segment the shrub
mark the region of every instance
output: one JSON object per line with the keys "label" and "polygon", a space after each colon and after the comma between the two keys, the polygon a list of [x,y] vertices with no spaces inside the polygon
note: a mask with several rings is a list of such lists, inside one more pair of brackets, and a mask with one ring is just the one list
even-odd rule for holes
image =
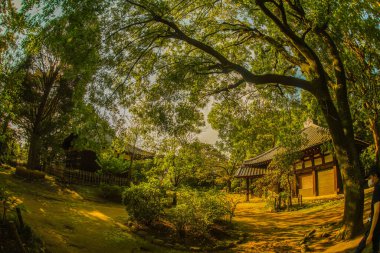
{"label": "shrub", "polygon": [[170,221],[174,226],[180,238],[184,238],[186,234],[186,230],[190,229],[189,225],[193,224],[195,219],[193,211],[194,211],[194,208],[193,208],[187,204],[177,204],[177,205],[169,210],[168,217]]}
{"label": "shrub", "polygon": [[150,182],[146,183],[142,183],[138,185],[132,185],[131,187],[126,189],[123,193],[123,202],[126,206],[126,210],[127,210],[131,218],[141,223],[148,225],[152,224],[155,220],[156,222],[163,213],[163,207],[162,200],[164,195],[162,191],[157,184]]}
{"label": "shrub", "polygon": [[223,199],[222,199],[225,210],[228,215],[229,219],[229,222],[232,223],[232,219],[235,215],[236,208],[239,203],[243,202],[243,201],[240,197],[231,195],[224,195]]}
{"label": "shrub", "polygon": [[120,203],[122,200],[123,187],[117,185],[113,185],[105,184],[101,183],[99,189],[99,195],[103,198],[112,201]]}
{"label": "shrub", "polygon": [[187,232],[195,234],[203,235],[207,234],[211,225],[228,213],[224,194],[214,191],[203,192],[187,189],[181,189],[178,194],[178,205],[169,210],[168,215],[169,221],[175,226],[176,230],[180,237],[184,237]]}
{"label": "shrub", "polygon": [[35,170],[31,170],[24,167],[17,167],[16,170],[15,174],[20,177],[33,180],[40,180],[45,178],[45,174],[43,172]]}

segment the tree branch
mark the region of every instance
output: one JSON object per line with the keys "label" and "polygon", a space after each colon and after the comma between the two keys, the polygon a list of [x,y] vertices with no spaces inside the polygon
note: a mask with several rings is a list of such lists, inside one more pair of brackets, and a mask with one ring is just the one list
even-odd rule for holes
{"label": "tree branch", "polygon": [[[139,4],[136,4],[132,1],[128,0],[126,1],[140,7],[150,12],[154,20],[165,25],[173,30],[173,37],[179,40],[181,40],[217,59],[222,64],[224,69],[231,69],[240,74],[244,82],[255,84],[261,84],[276,83],[287,86],[300,88],[308,91],[314,93],[314,87],[318,80],[308,81],[299,78],[288,76],[273,74],[256,75],[241,65],[232,62],[219,52],[212,47],[200,41],[190,37],[181,30],[175,23],[160,16],[146,7]],[[264,6],[264,4],[257,0],[258,4],[263,11],[277,23],[279,27],[293,42],[299,50],[308,57],[304,57],[313,65],[316,64],[314,60],[318,61],[317,57],[309,47],[289,29],[283,26],[281,22]],[[321,71],[316,73],[323,73],[323,67],[319,66]]]}
{"label": "tree branch", "polygon": [[265,1],[261,0],[256,0],[256,3],[264,13],[268,17],[272,20],[284,35],[289,38],[292,43],[303,56],[304,56],[315,73],[319,75],[319,78],[325,81],[325,72],[323,67],[316,53],[300,38],[287,26],[282,23],[265,5]]}

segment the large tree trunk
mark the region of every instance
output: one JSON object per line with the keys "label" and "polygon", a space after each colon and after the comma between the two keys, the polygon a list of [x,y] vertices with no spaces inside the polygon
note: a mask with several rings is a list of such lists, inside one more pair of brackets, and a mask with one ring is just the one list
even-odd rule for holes
{"label": "large tree trunk", "polygon": [[321,107],[331,134],[335,152],[342,178],[345,197],[345,203],[343,223],[342,237],[347,238],[351,238],[361,233],[363,228],[363,211],[364,203],[363,178],[363,174],[361,168],[359,156],[356,149],[352,129],[352,120],[347,113],[339,113],[327,92],[325,95],[317,97],[319,104]]}
{"label": "large tree trunk", "polygon": [[29,145],[28,156],[27,167],[30,169],[40,169],[40,160],[41,140],[40,136],[36,133],[34,131],[31,135]]}
{"label": "large tree trunk", "polygon": [[370,125],[370,130],[371,130],[374,142],[375,150],[375,162],[378,169],[380,166],[380,146],[379,148],[380,142],[380,123],[377,116],[372,119],[369,119]]}

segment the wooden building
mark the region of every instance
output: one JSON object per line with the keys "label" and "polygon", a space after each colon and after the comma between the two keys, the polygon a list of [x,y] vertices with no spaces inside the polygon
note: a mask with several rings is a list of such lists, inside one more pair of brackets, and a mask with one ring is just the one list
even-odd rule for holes
{"label": "wooden building", "polygon": [[[310,196],[318,196],[343,193],[342,181],[338,165],[333,153],[328,151],[323,151],[322,145],[326,144],[332,141],[328,130],[316,125],[309,121],[304,124],[304,128],[301,133],[306,140],[300,149],[302,156],[293,166],[296,177],[294,184],[295,188],[294,195],[300,194],[305,197]],[[281,150],[278,146],[271,149],[251,159],[246,160],[241,167],[236,171],[235,177],[245,179],[247,188],[247,200],[249,200],[249,186],[253,183],[255,179],[263,176],[270,170],[269,165],[272,160]],[[359,152],[369,145],[357,139],[355,141]]]}
{"label": "wooden building", "polygon": [[77,134],[72,133],[67,137],[65,138],[62,144],[62,148],[64,149],[65,155],[65,166],[66,168],[82,170],[93,172],[100,170],[100,166],[97,162],[97,155],[94,151],[90,150],[77,150],[74,146],[74,141],[78,138]]}
{"label": "wooden building", "polygon": [[[63,141],[62,146],[65,152],[65,167],[67,168],[94,172],[101,169],[101,168],[97,161],[97,154],[92,150],[84,149],[86,150],[79,150],[74,147],[74,142],[79,136],[76,134],[72,133]],[[124,150],[119,153],[114,152],[116,157],[120,157],[124,159],[129,161],[149,159],[153,159],[155,155],[154,153],[146,151],[138,147],[127,144],[124,149]]]}

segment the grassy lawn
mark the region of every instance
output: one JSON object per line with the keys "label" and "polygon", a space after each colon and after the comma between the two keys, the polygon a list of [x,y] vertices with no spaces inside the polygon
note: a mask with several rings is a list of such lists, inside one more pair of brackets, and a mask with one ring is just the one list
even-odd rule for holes
{"label": "grassy lawn", "polygon": [[9,172],[0,171],[0,184],[5,185],[17,196],[23,201],[25,211],[23,212],[25,221],[40,238],[44,240],[49,251],[56,253],[91,253],[142,252],[179,252],[176,251],[158,247],[130,233],[129,228],[124,225],[128,216],[122,204],[105,203],[95,197],[93,193],[97,189],[93,187],[78,187],[74,190],[59,186],[51,179],[44,182],[33,183],[13,177]]}
{"label": "grassy lawn", "polygon": [[[0,184],[5,185],[24,202],[24,219],[33,229],[38,236],[45,242],[48,249],[54,253],[87,253],[142,252],[179,252],[151,244],[130,232],[130,228],[125,225],[128,215],[122,204],[106,202],[96,196],[97,187],[82,187],[76,186],[64,187],[59,185],[51,178],[43,182],[32,183],[15,177],[8,171],[0,171]],[[238,230],[248,233],[248,240],[234,248],[229,252],[269,252],[301,252],[301,241],[307,232],[316,229],[317,233],[307,245],[312,252],[352,252],[360,239],[344,242],[340,242],[335,239],[334,228],[342,218],[343,208],[343,198],[335,198],[331,200],[315,203],[315,199],[305,200],[307,208],[291,212],[269,213],[260,199],[254,199],[247,203],[242,203],[238,205],[234,222]],[[369,211],[370,192],[366,193],[366,217]],[[331,231],[329,236],[319,236],[320,231]]]}

